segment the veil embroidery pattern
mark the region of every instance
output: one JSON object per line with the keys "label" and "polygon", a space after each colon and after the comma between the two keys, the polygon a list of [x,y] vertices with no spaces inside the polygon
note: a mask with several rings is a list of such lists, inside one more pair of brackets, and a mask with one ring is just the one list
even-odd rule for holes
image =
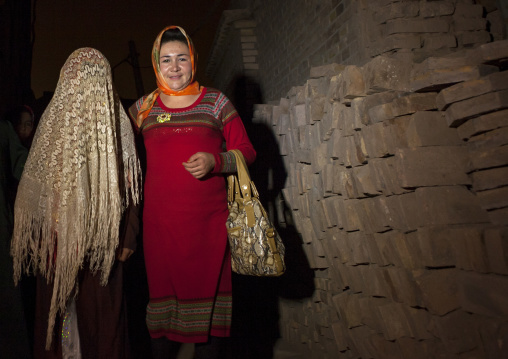
{"label": "veil embroidery pattern", "polygon": [[112,266],[115,260],[118,242],[120,221],[124,210],[131,200],[136,205],[140,200],[141,171],[135,147],[134,135],[128,118],[113,87],[110,64],[100,52],[91,48],[82,48],[73,52],[62,67],[59,80],[53,98],[41,117],[19,186],[15,206],[15,226],[10,250],[14,261],[14,280],[18,282],[22,272],[36,271],[54,284],[49,317],[46,347],[50,347],[57,312],[64,313],[68,299],[77,293],[77,273],[87,261],[93,273],[100,271],[102,285],[106,284]]}

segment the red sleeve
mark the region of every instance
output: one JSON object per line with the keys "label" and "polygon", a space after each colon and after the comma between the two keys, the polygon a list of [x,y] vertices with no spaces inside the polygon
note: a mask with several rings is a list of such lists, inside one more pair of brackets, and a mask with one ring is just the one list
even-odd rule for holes
{"label": "red sleeve", "polygon": [[[256,152],[249,139],[242,121],[241,121],[240,117],[236,116],[224,125],[223,130],[223,135],[225,139],[227,151],[234,149],[237,149],[241,151],[246,161],[247,165],[249,165],[253,163],[256,157]],[[214,154],[215,160],[215,166],[212,173],[231,172],[236,171],[236,163],[232,154],[227,152],[226,152]]]}

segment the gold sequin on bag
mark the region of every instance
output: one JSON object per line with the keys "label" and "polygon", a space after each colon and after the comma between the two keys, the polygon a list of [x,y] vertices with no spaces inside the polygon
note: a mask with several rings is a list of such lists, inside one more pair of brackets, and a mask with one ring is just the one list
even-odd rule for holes
{"label": "gold sequin on bag", "polygon": [[251,180],[244,157],[239,150],[232,150],[236,158],[237,172],[228,176],[228,201],[229,215],[226,223],[231,251],[231,258],[232,270],[239,274],[257,276],[281,276],[285,270],[284,255],[285,249],[281,239],[270,220],[265,210],[259,200],[259,195],[254,184]]}

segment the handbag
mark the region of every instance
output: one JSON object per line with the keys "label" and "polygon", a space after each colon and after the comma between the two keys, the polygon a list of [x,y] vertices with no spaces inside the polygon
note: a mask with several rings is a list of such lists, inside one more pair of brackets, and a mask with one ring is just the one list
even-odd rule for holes
{"label": "handbag", "polygon": [[284,256],[285,248],[279,235],[269,218],[259,199],[259,195],[253,182],[251,181],[245,160],[240,150],[230,150],[236,157],[237,172],[228,176],[228,205],[229,213],[226,224],[231,252],[231,260],[232,270],[239,274],[255,276],[281,276],[285,270]]}

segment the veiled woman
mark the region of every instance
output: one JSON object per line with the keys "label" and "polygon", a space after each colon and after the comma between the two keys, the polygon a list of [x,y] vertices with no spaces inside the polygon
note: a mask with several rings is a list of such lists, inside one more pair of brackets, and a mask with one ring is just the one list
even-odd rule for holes
{"label": "veiled woman", "polygon": [[132,252],[129,243],[135,235],[137,223],[128,220],[121,233],[120,223],[127,209],[139,202],[139,183],[140,169],[130,122],[113,87],[110,65],[100,52],[91,48],[82,48],[73,52],[62,67],[59,80],[53,97],[40,120],[19,186],[15,206],[15,222],[11,250],[14,261],[14,279],[19,280],[22,271],[35,270],[39,277],[38,285],[34,356],[42,358],[59,357],[68,334],[58,318],[64,314],[71,298],[75,297],[82,354],[82,358],[114,358],[126,356],[122,339],[124,335],[121,265],[115,259],[125,260]]}

